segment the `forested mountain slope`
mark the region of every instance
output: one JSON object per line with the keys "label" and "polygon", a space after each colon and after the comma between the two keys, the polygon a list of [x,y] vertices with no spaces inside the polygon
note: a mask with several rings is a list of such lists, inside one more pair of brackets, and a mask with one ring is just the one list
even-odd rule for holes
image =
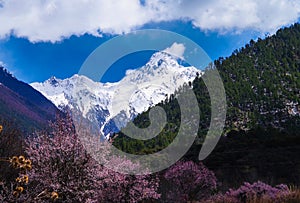
{"label": "forested mountain slope", "polygon": [[[234,51],[230,57],[217,59],[214,63],[222,78],[226,92],[228,109],[224,134],[213,153],[204,161],[207,166],[214,170],[219,180],[223,180],[224,186],[236,186],[245,181],[263,180],[272,184],[283,182],[295,184],[299,183],[300,160],[299,156],[300,148],[300,69],[300,25],[296,24],[288,28],[281,29],[274,35],[256,41],[251,40],[249,44],[239,50]],[[114,139],[114,145],[129,153],[144,154],[156,152],[166,147],[176,137],[180,124],[180,108],[174,95],[170,99],[159,105],[165,109],[168,119],[168,123],[158,136],[150,140],[144,141],[132,139],[121,133],[117,134]],[[199,152],[210,122],[210,100],[207,89],[202,79],[198,76],[193,83],[181,88],[176,94],[191,86],[196,94],[201,112],[198,137],[189,152],[184,158],[189,159],[197,159]],[[144,113],[138,116],[133,123],[140,127],[146,127],[150,124],[148,114]]]}

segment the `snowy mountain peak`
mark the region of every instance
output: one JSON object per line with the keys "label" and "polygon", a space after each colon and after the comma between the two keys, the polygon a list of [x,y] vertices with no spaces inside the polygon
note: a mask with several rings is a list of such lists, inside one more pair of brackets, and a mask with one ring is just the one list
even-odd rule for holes
{"label": "snowy mountain peak", "polygon": [[177,58],[168,54],[169,53],[161,52],[157,52],[155,53],[154,53],[147,64],[149,68],[153,68],[155,69],[159,67],[162,68],[162,67],[166,67],[170,68],[175,66],[178,65]]}
{"label": "snowy mountain peak", "polygon": [[75,74],[70,78],[62,80],[52,77],[42,83],[31,83],[32,86],[43,94],[59,108],[63,108],[66,106],[79,112],[86,118],[91,121],[97,123],[101,131],[105,135],[117,131],[138,114],[143,112],[165,99],[169,95],[173,94],[183,84],[193,80],[197,75],[197,73],[202,74],[203,73],[194,67],[184,67],[178,63],[178,59],[166,53],[156,52],[150,59],[148,63],[141,68],[127,71],[123,79],[115,83],[102,83],[93,81],[85,76]]}
{"label": "snowy mountain peak", "polygon": [[53,76],[46,81],[46,82],[52,85],[53,86],[57,86],[58,85],[60,81],[55,78],[57,77]]}
{"label": "snowy mountain peak", "polygon": [[[185,82],[195,79],[196,73],[200,71],[193,67],[185,67],[179,64],[176,58],[172,56],[167,53],[162,52],[158,52],[153,54],[148,63],[144,66],[139,69],[135,70],[127,70],[126,75],[124,79],[128,79],[132,82],[139,84],[146,82],[153,82],[152,79],[158,77],[161,81],[165,79],[171,79],[173,80],[168,82],[172,83],[176,82],[176,80],[181,78],[182,79],[184,78]],[[177,88],[182,84],[178,85]],[[170,77],[173,76],[174,78]]]}

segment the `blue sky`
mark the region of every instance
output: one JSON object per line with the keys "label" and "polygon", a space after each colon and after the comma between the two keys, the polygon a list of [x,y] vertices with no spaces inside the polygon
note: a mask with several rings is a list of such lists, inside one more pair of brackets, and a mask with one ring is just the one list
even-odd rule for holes
{"label": "blue sky", "polygon": [[[276,0],[272,1],[258,0],[229,1],[225,3],[219,0],[205,1],[183,0],[179,1],[171,0],[145,0],[141,2],[133,0],[113,1],[92,1],[88,4],[84,1],[78,0],[70,1],[60,0],[62,1],[46,0],[42,1],[2,0],[0,4],[0,62],[19,79],[28,82],[43,81],[52,76],[60,78],[70,77],[78,72],[83,62],[95,48],[115,36],[139,29],[162,29],[172,31],[189,38],[202,47],[213,60],[219,57],[229,56],[233,50],[240,48],[253,39],[262,38],[267,34],[273,34],[281,27],[290,25],[295,22],[299,22],[300,12],[300,2],[291,0]],[[113,65],[104,77],[101,82],[111,82],[119,80],[124,74],[127,68],[136,68],[146,63],[152,53],[152,51],[129,56]]]}

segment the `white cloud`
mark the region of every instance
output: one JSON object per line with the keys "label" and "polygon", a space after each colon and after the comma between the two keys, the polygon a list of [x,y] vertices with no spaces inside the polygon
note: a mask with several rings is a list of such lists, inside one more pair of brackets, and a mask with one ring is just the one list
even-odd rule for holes
{"label": "white cloud", "polygon": [[194,26],[204,30],[214,30],[222,33],[250,29],[264,33],[268,31],[272,33],[280,27],[296,22],[300,16],[300,0],[228,0],[224,1],[220,0],[211,0],[207,1],[193,0],[145,0],[142,5],[139,0],[49,0],[0,0],[0,37],[4,37],[12,34],[18,37],[27,37],[31,42],[42,41],[50,41],[54,42],[75,35],[81,35],[87,33],[98,36],[102,33],[120,34],[141,27],[146,23],[176,20],[182,19],[192,21]]}
{"label": "white cloud", "polygon": [[1,61],[0,62],[0,67],[5,67],[5,63]]}
{"label": "white cloud", "polygon": [[177,43],[176,42],[174,43],[169,47],[162,51],[168,53],[171,55],[177,56],[179,58],[184,59],[184,54],[186,47],[183,45],[185,44]]}

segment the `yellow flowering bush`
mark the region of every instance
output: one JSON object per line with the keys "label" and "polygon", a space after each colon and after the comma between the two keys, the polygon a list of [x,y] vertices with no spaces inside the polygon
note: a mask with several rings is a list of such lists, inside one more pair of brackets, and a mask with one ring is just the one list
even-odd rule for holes
{"label": "yellow flowering bush", "polygon": [[27,174],[27,170],[29,170],[32,168],[30,160],[25,158],[22,154],[21,156],[14,156],[12,157],[8,160],[13,168],[21,170],[20,171],[20,175],[15,180],[17,186],[15,188],[13,192],[13,196],[18,197],[19,197],[21,193],[25,190],[24,187],[28,184],[29,180],[29,178]]}

